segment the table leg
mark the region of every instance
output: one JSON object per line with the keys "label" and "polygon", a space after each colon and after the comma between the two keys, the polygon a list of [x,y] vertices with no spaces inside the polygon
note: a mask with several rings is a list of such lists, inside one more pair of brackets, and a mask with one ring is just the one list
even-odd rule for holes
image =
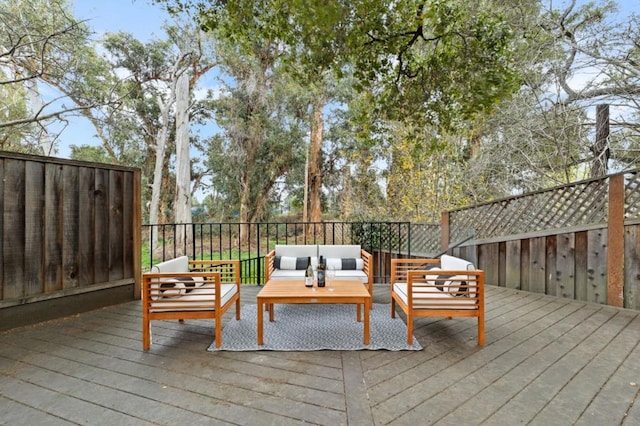
{"label": "table leg", "polygon": [[257,343],[259,346],[263,345],[263,305],[262,301],[258,300],[257,307]]}
{"label": "table leg", "polygon": [[357,322],[361,322],[361,306],[358,302],[358,304],[356,304],[357,310]]}
{"label": "table leg", "polygon": [[268,305],[269,307],[269,321],[272,322],[274,321],[274,304],[272,303]]}
{"label": "table leg", "polygon": [[370,316],[371,300],[369,299],[365,301],[364,308],[364,343],[365,345],[369,345],[370,341]]}

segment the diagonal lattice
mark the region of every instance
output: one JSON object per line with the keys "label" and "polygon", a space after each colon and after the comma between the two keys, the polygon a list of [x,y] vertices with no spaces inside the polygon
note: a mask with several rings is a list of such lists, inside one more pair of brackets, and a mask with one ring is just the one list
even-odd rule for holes
{"label": "diagonal lattice", "polygon": [[[450,212],[451,241],[463,240],[473,231],[475,239],[480,239],[529,233],[539,231],[557,229],[603,223],[607,222],[608,206],[608,179],[584,181],[564,186],[508,198],[489,203]],[[635,173],[626,173],[626,218],[640,216],[640,177]]]}

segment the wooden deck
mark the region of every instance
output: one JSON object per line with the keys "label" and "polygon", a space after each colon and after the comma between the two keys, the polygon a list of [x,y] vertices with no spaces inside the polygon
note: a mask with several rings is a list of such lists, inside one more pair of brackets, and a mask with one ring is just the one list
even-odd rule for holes
{"label": "wooden deck", "polygon": [[[476,424],[499,425],[529,424],[544,425],[640,425],[640,312],[619,309],[487,286],[486,309],[486,347],[477,348],[475,319],[417,319],[415,334],[425,349],[418,352],[359,351],[355,352],[205,352],[213,337],[212,321],[158,322],[152,323],[153,341],[150,352],[141,351],[141,311],[139,302],[132,302],[58,320],[0,333],[0,424],[15,425],[97,424],[120,425],[153,424],[202,424],[285,425],[289,424],[356,425],[469,425]],[[376,284],[374,302],[389,303],[388,286]],[[243,303],[254,303],[258,287],[243,285]]]}

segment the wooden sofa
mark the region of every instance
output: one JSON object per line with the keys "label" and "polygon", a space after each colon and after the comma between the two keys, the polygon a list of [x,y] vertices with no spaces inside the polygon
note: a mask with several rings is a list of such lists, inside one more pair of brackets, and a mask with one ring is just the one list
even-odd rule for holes
{"label": "wooden sofa", "polygon": [[222,341],[222,315],[235,303],[236,309],[236,320],[240,320],[240,262],[236,260],[189,261],[186,255],[154,265],[149,273],[142,274],[143,349],[148,351],[151,341],[150,320],[214,319],[215,323],[215,346],[220,348]]}
{"label": "wooden sofa", "polygon": [[361,245],[317,245],[278,245],[265,256],[265,282],[275,278],[280,279],[303,279],[305,273],[307,258],[311,257],[312,264],[316,269],[320,255],[326,260],[327,268],[334,268],[336,278],[356,278],[361,280],[367,287],[372,295],[373,287],[373,270],[372,255],[366,251],[361,249]]}
{"label": "wooden sofa", "polygon": [[470,262],[452,256],[444,255],[439,259],[391,259],[391,314],[394,319],[396,306],[406,313],[409,345],[413,343],[413,318],[418,317],[477,317],[477,323],[478,344],[484,347],[484,271],[476,270]]}

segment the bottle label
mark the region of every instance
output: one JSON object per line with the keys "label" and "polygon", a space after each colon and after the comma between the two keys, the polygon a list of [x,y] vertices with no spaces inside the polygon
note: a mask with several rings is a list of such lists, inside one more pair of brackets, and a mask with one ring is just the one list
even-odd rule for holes
{"label": "bottle label", "polygon": [[325,271],[320,269],[317,271],[317,275],[318,287],[324,287],[325,285]]}

